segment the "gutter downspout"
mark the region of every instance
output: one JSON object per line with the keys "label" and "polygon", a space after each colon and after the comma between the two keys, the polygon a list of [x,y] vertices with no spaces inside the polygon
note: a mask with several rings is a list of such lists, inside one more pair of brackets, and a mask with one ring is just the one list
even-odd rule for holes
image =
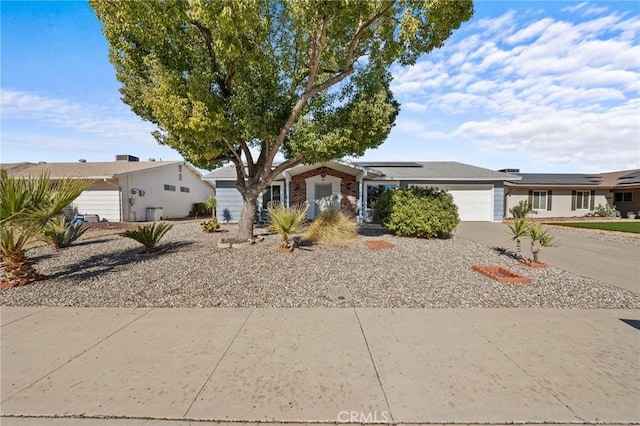
{"label": "gutter downspout", "polygon": [[122,198],[122,191],[121,187],[108,181],[107,178],[103,178],[104,183],[113,187],[117,188],[119,192],[119,198],[118,196],[119,202],[119,220],[117,221],[121,222],[123,221],[124,211],[123,213]]}

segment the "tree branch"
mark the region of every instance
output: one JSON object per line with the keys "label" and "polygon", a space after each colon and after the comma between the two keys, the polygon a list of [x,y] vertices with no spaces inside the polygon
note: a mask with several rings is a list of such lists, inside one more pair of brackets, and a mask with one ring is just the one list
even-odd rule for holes
{"label": "tree branch", "polygon": [[299,164],[303,161],[303,157],[299,157],[295,157],[287,160],[280,164],[271,171],[271,175],[269,176],[270,180],[273,176],[274,177],[288,169]]}
{"label": "tree branch", "polygon": [[220,87],[221,92],[226,97],[231,97],[230,82],[232,76],[228,76],[225,80],[219,75],[220,69],[213,48],[213,36],[210,29],[206,27],[198,21],[192,20],[191,22],[200,32],[204,38],[205,44],[210,61],[213,75],[217,76],[216,81]]}
{"label": "tree branch", "polygon": [[353,67],[353,57],[357,44],[361,37],[364,31],[368,28],[381,17],[389,11],[394,4],[395,4],[396,0],[392,0],[383,8],[379,12],[369,19],[360,24],[349,45],[343,66],[343,72],[349,67]]}
{"label": "tree branch", "polygon": [[233,155],[231,160],[236,166],[236,170],[241,172],[238,177],[242,176],[246,180],[248,177],[243,164],[241,157],[238,153],[236,149],[231,145],[227,138],[222,138],[225,144]]}

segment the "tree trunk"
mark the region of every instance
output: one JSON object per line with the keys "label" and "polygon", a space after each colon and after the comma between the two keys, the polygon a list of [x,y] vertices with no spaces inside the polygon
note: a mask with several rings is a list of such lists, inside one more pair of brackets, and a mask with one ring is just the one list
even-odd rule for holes
{"label": "tree trunk", "polygon": [[253,238],[253,229],[254,221],[256,213],[257,205],[257,195],[253,196],[249,194],[243,196],[243,207],[240,220],[238,224],[238,231],[237,238],[247,240]]}

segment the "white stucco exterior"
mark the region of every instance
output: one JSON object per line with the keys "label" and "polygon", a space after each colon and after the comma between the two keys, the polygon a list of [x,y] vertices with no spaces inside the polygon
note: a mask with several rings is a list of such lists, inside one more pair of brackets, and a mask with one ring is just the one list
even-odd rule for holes
{"label": "white stucco exterior", "polygon": [[214,188],[210,183],[201,179],[201,175],[189,166],[185,164],[172,163],[164,166],[129,173],[123,176],[103,180],[94,179],[92,184],[71,204],[76,214],[97,214],[100,220],[133,222],[138,221],[147,221],[147,208],[162,208],[161,218],[165,219],[187,217],[194,203],[206,201],[208,197],[214,195]]}

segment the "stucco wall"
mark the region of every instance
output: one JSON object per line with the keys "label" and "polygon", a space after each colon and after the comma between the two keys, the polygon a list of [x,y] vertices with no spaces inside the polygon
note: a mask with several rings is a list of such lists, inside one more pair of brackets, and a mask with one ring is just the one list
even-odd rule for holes
{"label": "stucco wall", "polygon": [[[214,188],[208,183],[201,180],[200,176],[187,166],[183,164],[181,174],[177,164],[157,169],[148,170],[119,179],[119,184],[122,190],[124,221],[147,221],[147,208],[154,207],[163,207],[162,218],[176,218],[187,217],[192,207],[193,203],[206,201],[209,196],[214,195]],[[175,187],[175,191],[165,190],[164,185],[171,185]],[[188,188],[190,192],[182,192],[181,188]],[[140,195],[140,190],[144,191],[144,196]],[[137,190],[132,193],[132,189]]]}
{"label": "stucco wall", "polygon": [[[536,188],[535,191],[546,190],[551,192],[551,210],[537,210],[536,218],[555,217],[584,217],[591,209],[580,209],[572,210],[572,191],[588,191],[595,190],[594,207],[596,207],[600,204],[611,204],[612,198],[612,193],[604,189],[578,188],[552,188],[546,189]],[[508,210],[516,206],[521,201],[529,201],[529,188],[512,188],[507,187],[505,190],[505,217],[512,217]]]}

